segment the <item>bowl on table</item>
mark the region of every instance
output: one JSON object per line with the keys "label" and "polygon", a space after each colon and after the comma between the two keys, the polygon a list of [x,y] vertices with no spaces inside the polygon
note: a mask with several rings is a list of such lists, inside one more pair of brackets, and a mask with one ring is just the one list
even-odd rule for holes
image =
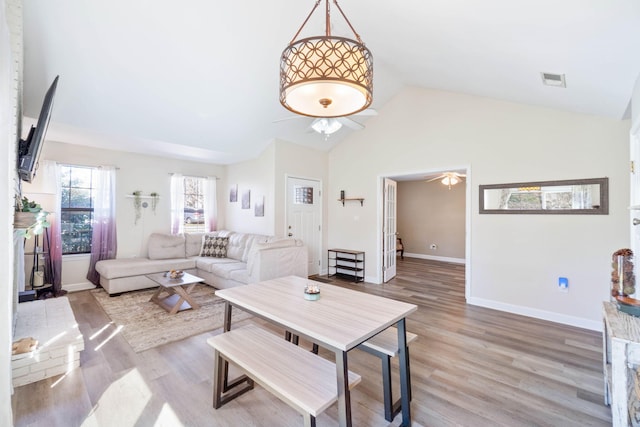
{"label": "bowl on table", "polygon": [[171,279],[179,279],[183,277],[184,276],[184,272],[181,270],[170,270],[169,272],[165,273],[165,276]]}

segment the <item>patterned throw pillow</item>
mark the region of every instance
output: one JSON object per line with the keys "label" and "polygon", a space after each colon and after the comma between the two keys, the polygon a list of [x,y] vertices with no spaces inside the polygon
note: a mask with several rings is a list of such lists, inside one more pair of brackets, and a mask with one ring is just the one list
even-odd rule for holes
{"label": "patterned throw pillow", "polygon": [[228,237],[221,237],[204,235],[203,238],[202,248],[199,256],[208,257],[212,257],[225,258],[227,254]]}

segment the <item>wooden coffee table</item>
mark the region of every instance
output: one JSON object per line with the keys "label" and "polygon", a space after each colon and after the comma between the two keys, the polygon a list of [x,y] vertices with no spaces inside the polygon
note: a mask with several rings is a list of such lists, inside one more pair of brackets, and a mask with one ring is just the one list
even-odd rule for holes
{"label": "wooden coffee table", "polygon": [[[199,305],[189,295],[197,283],[202,282],[202,278],[186,273],[180,279],[171,279],[163,273],[145,275],[149,278],[160,285],[150,300],[159,305],[171,314],[175,314],[180,311],[191,309],[200,309]],[[162,296],[163,292],[167,294]]]}

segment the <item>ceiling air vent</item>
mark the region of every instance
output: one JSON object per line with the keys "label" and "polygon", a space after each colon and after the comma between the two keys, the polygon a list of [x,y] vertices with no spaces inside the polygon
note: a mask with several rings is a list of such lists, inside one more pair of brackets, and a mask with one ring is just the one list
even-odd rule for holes
{"label": "ceiling air vent", "polygon": [[566,88],[565,75],[561,74],[547,73],[543,72],[541,74],[542,80],[544,85],[550,86],[561,87]]}

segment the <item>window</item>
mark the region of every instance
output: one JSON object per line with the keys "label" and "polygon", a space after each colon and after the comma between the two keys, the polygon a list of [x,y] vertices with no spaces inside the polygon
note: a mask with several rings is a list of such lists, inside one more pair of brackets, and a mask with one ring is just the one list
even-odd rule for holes
{"label": "window", "polygon": [[175,234],[188,232],[208,232],[216,229],[217,224],[216,183],[216,177],[204,177],[184,176],[178,173],[173,173],[171,180],[171,233]]}
{"label": "window", "polygon": [[204,192],[205,178],[184,176],[184,232],[205,232],[204,209]]}
{"label": "window", "polygon": [[294,204],[313,204],[313,187],[294,186]]}
{"label": "window", "polygon": [[62,254],[82,254],[91,252],[92,226],[95,193],[93,172],[95,168],[78,166],[62,165],[60,169],[61,183],[61,222]]}

